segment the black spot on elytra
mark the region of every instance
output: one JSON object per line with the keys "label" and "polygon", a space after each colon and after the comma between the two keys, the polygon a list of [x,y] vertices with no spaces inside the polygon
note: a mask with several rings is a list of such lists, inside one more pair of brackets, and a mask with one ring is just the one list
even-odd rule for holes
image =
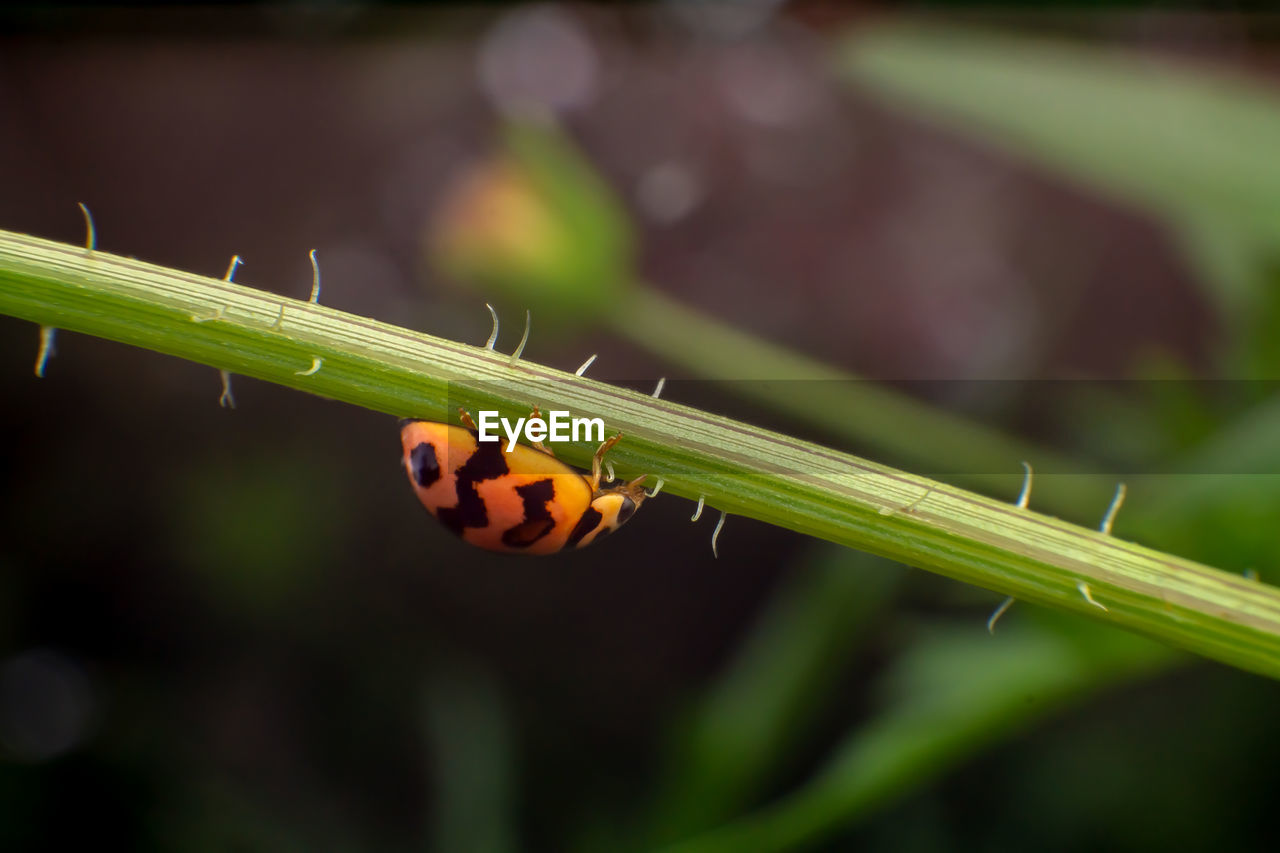
{"label": "black spot on elytra", "polygon": [[440,479],[441,474],[436,452],[435,446],[425,441],[416,445],[410,453],[410,468],[415,483],[422,488],[427,488]]}
{"label": "black spot on elytra", "polygon": [[503,543],[511,547],[527,547],[545,536],[555,525],[547,505],[555,496],[554,482],[550,479],[545,479],[515,487],[515,491],[522,497],[524,522],[504,532],[502,538]]}
{"label": "black spot on elytra", "polygon": [[603,518],[602,513],[590,506],[569,535],[566,545],[575,546],[589,533],[599,525]]}
{"label": "black spot on elytra", "polygon": [[554,526],[554,521],[550,519],[531,521],[524,522],[503,532],[502,539],[503,544],[515,548],[524,548],[533,544],[545,536]]}
{"label": "black spot on elytra", "polygon": [[440,508],[436,517],[450,530],[460,537],[466,527],[481,528],[488,524],[487,508],[476,490],[476,484],[481,481],[498,478],[509,472],[500,441],[488,442],[477,442],[477,449],[456,472],[456,486],[457,504],[453,507]]}
{"label": "black spot on elytra", "polygon": [[631,497],[624,496],[621,507],[618,512],[616,526],[620,526],[632,517],[637,509],[637,505]]}

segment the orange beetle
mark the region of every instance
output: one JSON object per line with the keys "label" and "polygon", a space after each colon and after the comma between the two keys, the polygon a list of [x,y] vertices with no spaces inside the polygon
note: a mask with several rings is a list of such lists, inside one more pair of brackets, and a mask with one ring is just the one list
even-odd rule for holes
{"label": "orange beetle", "polygon": [[[621,433],[601,443],[593,458],[590,477],[560,461],[540,441],[533,446],[517,445],[508,453],[500,441],[480,442],[475,423],[465,410],[460,410],[461,426],[409,418],[400,422],[404,468],[421,503],[447,528],[467,542],[489,550],[546,555],[571,547],[583,547],[621,526],[633,515],[647,495],[641,484],[645,475],[617,487],[600,489],[602,457],[621,437]],[[542,418],[535,407],[530,419]]]}

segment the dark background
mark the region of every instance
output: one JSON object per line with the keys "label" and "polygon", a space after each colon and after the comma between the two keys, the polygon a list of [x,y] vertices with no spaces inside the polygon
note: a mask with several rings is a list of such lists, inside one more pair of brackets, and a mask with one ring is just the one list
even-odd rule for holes
{"label": "dark background", "polygon": [[[1036,381],[1048,377],[1132,378],[1152,351],[1200,378],[1258,379],[1219,372],[1222,343],[1237,333],[1209,301],[1168,223],[1084,184],[915,116],[832,73],[827,54],[842,38],[898,18],[885,8],[760,4],[736,16],[676,3],[645,7],[243,8],[234,12],[86,11],[7,13],[0,41],[0,227],[79,244],[84,236],[77,200],[93,210],[101,250],[219,276],[233,252],[245,259],[236,281],[298,297],[309,291],[309,248],[321,257],[326,305],[475,344],[488,334],[487,298],[504,307],[503,350],[514,347],[522,304],[457,286],[432,263],[427,233],[461,173],[496,150],[503,100],[514,91],[544,100],[629,211],[639,239],[638,271],[657,289],[739,328],[876,380],[998,380],[1018,389],[999,411],[971,413],[1054,442],[1074,432],[1036,406]],[[714,560],[708,543],[714,512],[691,526],[687,500],[656,498],[622,532],[587,550],[534,560],[471,551],[432,523],[403,483],[394,418],[237,377],[234,410],[220,408],[217,370],[103,341],[62,333],[43,381],[32,376],[38,329],[0,318],[0,483],[0,848],[49,850],[88,837],[134,849],[616,849],[657,839],[673,734],[738,656],[760,617],[792,586],[846,558],[843,552],[743,518],[729,518]],[[1155,675],[1119,679],[1023,726],[1009,725],[946,772],[918,771],[886,805],[837,822],[821,844],[901,849],[1244,848],[1266,842],[1279,742],[1272,683],[1216,664],[1180,660]],[[978,635],[998,596],[913,571],[806,699],[808,726],[752,795],[693,834],[793,791],[880,707],[871,685],[940,622]],[[1039,16],[1008,9],[961,20],[1239,72],[1274,86],[1279,62],[1270,19],[1136,10]],[[645,381],[671,376],[669,396],[875,456],[692,380],[688,372],[590,325],[540,335],[536,319],[526,357],[570,370],[595,351],[594,378]],[[1262,510],[1228,546],[1203,535],[1192,555],[1234,571],[1269,568],[1241,542],[1274,537]],[[863,560],[842,570],[896,578],[901,569]],[[1042,619],[1021,604],[1005,619]]]}

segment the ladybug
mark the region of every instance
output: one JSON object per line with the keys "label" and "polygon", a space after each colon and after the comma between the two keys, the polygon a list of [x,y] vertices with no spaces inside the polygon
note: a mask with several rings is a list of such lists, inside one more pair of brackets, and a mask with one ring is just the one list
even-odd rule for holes
{"label": "ladybug", "polygon": [[[647,495],[642,485],[645,475],[617,487],[600,488],[602,457],[621,437],[621,433],[603,442],[593,457],[590,477],[561,462],[539,441],[532,446],[518,445],[505,452],[502,441],[480,441],[475,423],[465,410],[459,409],[461,426],[415,419],[400,421],[404,468],[420,501],[442,524],[465,541],[489,550],[547,555],[571,547],[583,547],[621,526],[634,514]],[[536,407],[530,419],[542,419]]]}

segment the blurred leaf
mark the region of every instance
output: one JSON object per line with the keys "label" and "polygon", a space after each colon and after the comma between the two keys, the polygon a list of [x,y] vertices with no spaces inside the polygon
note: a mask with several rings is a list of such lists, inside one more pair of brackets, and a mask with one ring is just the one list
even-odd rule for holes
{"label": "blurred leaf", "polygon": [[1198,378],[1185,366],[1168,353],[1151,353],[1135,370],[1143,379],[1141,385],[1148,421],[1146,433],[1150,442],[1159,446],[1159,458],[1166,459],[1175,454],[1182,454],[1210,439],[1223,426],[1241,415],[1247,403],[1232,392],[1231,383],[1216,383]]}
{"label": "blurred leaf", "polygon": [[1280,377],[1280,260],[1280,246],[1258,248],[1250,245],[1228,227],[1199,220],[1188,223],[1182,230],[1182,244],[1188,258],[1202,277],[1211,283],[1229,309],[1228,327],[1221,336],[1225,362],[1220,368],[1224,375],[1236,377]]}
{"label": "blurred leaf", "polygon": [[[1032,158],[1177,224],[1206,223],[1230,233],[1240,247],[1280,246],[1280,95],[1273,89],[1244,78],[1105,48],[967,30],[884,27],[858,33],[846,43],[842,65],[851,78],[933,119],[950,122],[1020,156]],[[1240,307],[1243,279],[1231,277],[1211,280],[1220,305]]]}
{"label": "blurred leaf", "polygon": [[227,850],[296,852],[320,850],[345,853],[363,850],[356,828],[342,809],[325,808],[312,800],[286,807],[263,791],[224,776],[209,774],[182,780],[163,793],[148,815],[148,833],[153,843],[148,849],[190,851],[194,853],[214,853]]}
{"label": "blurred leaf", "polygon": [[512,814],[512,752],[506,715],[498,688],[487,673],[477,668],[440,674],[431,680],[426,693],[425,731],[435,770],[432,841],[426,849],[475,853],[498,853],[518,849]]}
{"label": "blurred leaf", "polygon": [[1106,465],[1128,470],[1155,463],[1176,449],[1167,424],[1163,421],[1152,400],[1155,383],[1121,382],[1086,382],[1060,383],[1055,388],[1056,393],[1043,395],[1050,406],[1052,422],[1062,445],[1078,453],[1081,458],[1093,457]]}
{"label": "blurred leaf", "polygon": [[669,848],[669,853],[794,850],[817,841],[909,791],[914,791],[992,744],[1007,739],[1069,703],[1103,687],[1156,671],[1180,659],[1167,649],[1130,634],[1060,620],[1037,610],[1034,623],[1003,621],[995,636],[989,636],[980,624],[931,629],[897,660],[880,685],[885,709],[837,748],[825,769],[796,792],[750,816]]}
{"label": "blurred leaf", "polygon": [[859,637],[884,609],[905,569],[869,555],[826,548],[775,595],[719,681],[709,688],[678,738],[656,812],[655,836],[668,841],[722,821],[759,793],[809,731],[840,675],[860,649]]}
{"label": "blurred leaf", "polygon": [[1134,482],[1143,495],[1144,511],[1138,520],[1141,528],[1159,531],[1162,544],[1182,552],[1210,556],[1221,565],[1256,569],[1264,576],[1274,576],[1275,566],[1280,565],[1280,543],[1274,532],[1280,524],[1280,395],[1256,405],[1179,460],[1177,469],[1181,474]]}
{"label": "blurred leaf", "polygon": [[348,532],[339,498],[343,491],[332,482],[332,471],[314,461],[327,458],[323,452],[309,453],[305,447],[296,451],[235,460],[194,457],[192,467],[175,471],[167,508],[172,515],[173,549],[180,561],[200,574],[214,592],[233,607],[268,612],[293,605],[298,589],[314,581],[318,569],[329,561]]}
{"label": "blurred leaf", "polygon": [[1254,301],[1253,309],[1231,334],[1240,363],[1232,375],[1255,377],[1280,378],[1280,264],[1276,260],[1280,255],[1279,251],[1274,255],[1268,255],[1258,264],[1255,279],[1259,298]]}
{"label": "blurred leaf", "polygon": [[505,128],[502,152],[476,166],[463,177],[436,217],[429,240],[432,257],[450,279],[485,290],[492,289],[552,320],[588,324],[613,307],[632,278],[632,237],[629,219],[614,194],[579,151],[550,123],[512,123]]}
{"label": "blurred leaf", "polygon": [[[1248,319],[1245,310],[1258,299],[1263,284],[1260,278],[1262,271],[1259,249],[1248,237],[1239,233],[1230,221],[1193,217],[1184,221],[1179,231],[1182,249],[1186,258],[1209,288],[1211,293],[1235,326]],[[1239,346],[1234,335],[1229,335],[1226,344],[1234,348],[1233,355],[1245,348]],[[1238,370],[1229,370],[1229,375],[1239,375]],[[1244,364],[1226,366],[1238,368]]]}
{"label": "blurred leaf", "polygon": [[1164,350],[1145,353],[1133,370],[1138,379],[1055,383],[1054,392],[1041,395],[1049,405],[1058,445],[1065,446],[1083,458],[1098,458],[1121,472],[1169,470],[1170,461],[1196,449],[1258,402],[1260,387],[1255,383],[1218,382],[1195,377],[1188,368]]}

